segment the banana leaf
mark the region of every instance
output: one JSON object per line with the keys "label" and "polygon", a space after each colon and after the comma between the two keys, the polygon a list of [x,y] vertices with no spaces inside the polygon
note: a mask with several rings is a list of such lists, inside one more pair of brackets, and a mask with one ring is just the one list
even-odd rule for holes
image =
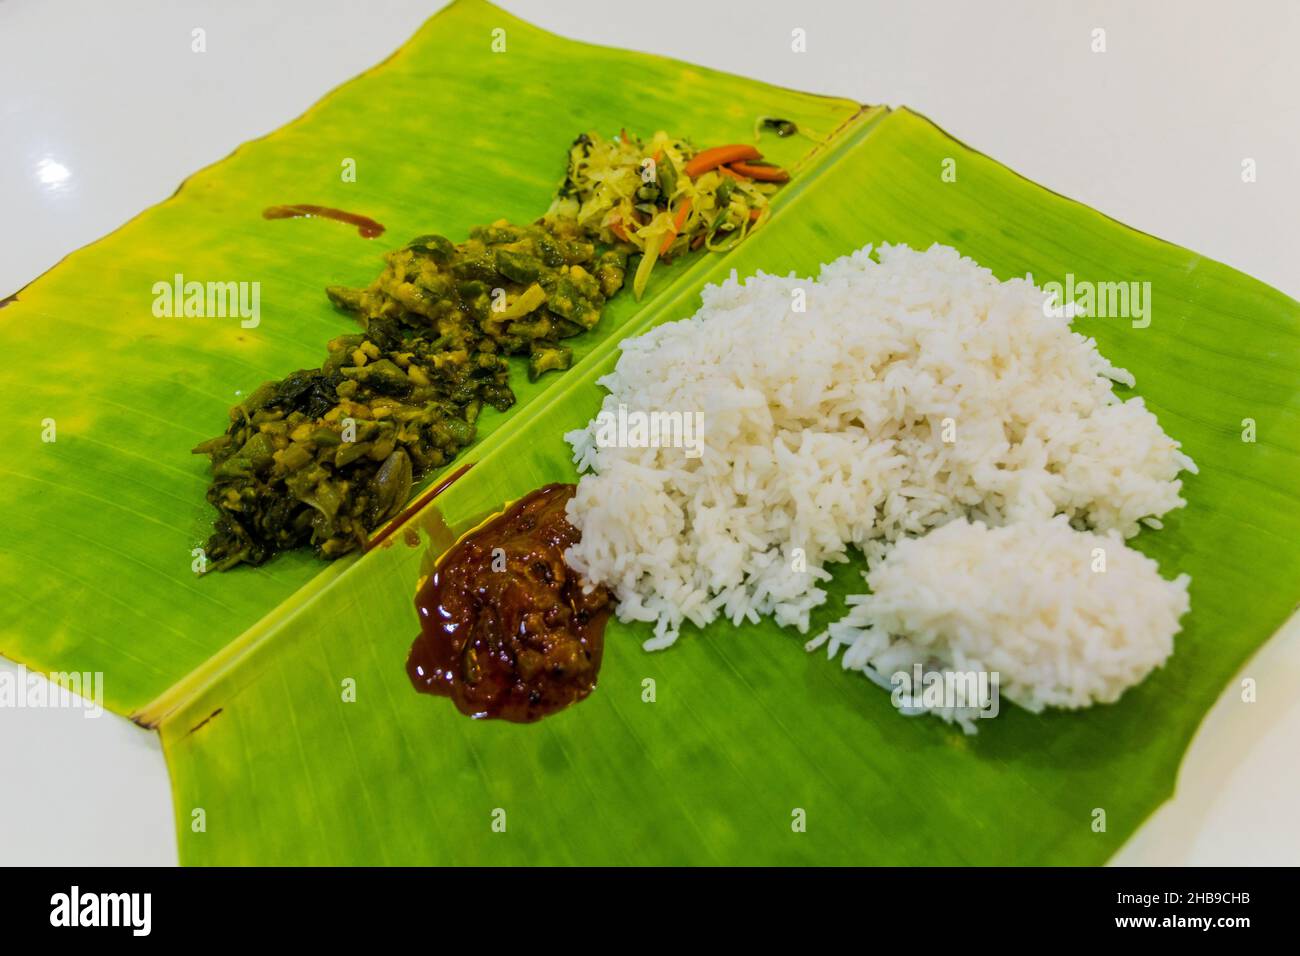
{"label": "banana leaf", "polygon": [[[0,576],[7,614],[0,651],[37,669],[103,671],[108,705],[160,730],[171,773],[181,860],[190,864],[621,863],[1103,863],[1170,793],[1190,737],[1233,673],[1289,616],[1300,590],[1300,305],[1257,281],[1044,190],[946,135],[922,116],[801,95],[661,59],[580,45],[542,33],[481,2],[459,2],[433,19],[395,57],[327,97],[303,118],[189,180],[175,197],[51,271],[0,313],[0,324],[23,411],[0,422],[6,449]],[[1151,282],[1152,323],[1082,318],[1076,326],[1137,378],[1137,391],[1201,468],[1185,485],[1189,505],[1134,542],[1169,574],[1190,573],[1192,606],[1168,665],[1113,705],[1076,713],[1031,714],[1009,705],[974,738],[931,718],[902,718],[868,681],[803,650],[801,638],[770,624],[688,631],[669,652],[643,653],[644,626],[610,623],[599,689],[586,701],[534,726],[465,719],[446,702],[413,693],[402,664],[418,625],[413,590],[434,556],[501,505],[547,482],[576,479],[562,435],[594,415],[621,338],[694,312],[701,286],[736,271],[815,272],[819,263],[879,241],[952,244],[1003,277]],[[666,129],[712,143],[747,139],[757,115],[781,115],[818,134],[763,147],[797,172],[768,224],[731,253],[683,262],[656,279],[645,302],[618,301],[579,350],[575,368],[534,386],[463,455],[472,467],[421,510],[377,549],[325,567],[301,555],[225,575],[193,576],[190,553],[204,535],[203,468],[185,450],[219,426],[236,390],[317,360],[321,343],[347,326],[319,297],[322,282],[362,283],[375,271],[377,248],[332,223],[259,221],[262,206],[299,200],[359,209],[389,224],[392,238],[536,214],[559,177],[566,142],[578,129]],[[265,310],[259,329],[153,319],[148,288],[173,274],[261,280]],[[839,565],[815,626],[840,613],[862,567]],[[338,182],[341,158],[358,158],[358,182]],[[45,417],[58,421],[58,441],[39,442]],[[505,29],[507,52],[492,53],[492,30]],[[1254,421],[1257,441],[1243,441],[1243,419]]]}

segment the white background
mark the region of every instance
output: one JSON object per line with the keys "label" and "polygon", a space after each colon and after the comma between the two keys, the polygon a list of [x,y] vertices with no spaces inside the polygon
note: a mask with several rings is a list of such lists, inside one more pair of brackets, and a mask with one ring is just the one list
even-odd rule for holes
{"label": "white background", "polygon": [[[1048,2],[703,2],[699,0],[503,0],[514,14],[569,37],[670,55],[794,88],[919,109],[954,135],[1042,184],[1134,226],[1219,259],[1300,298],[1300,2]],[[0,0],[0,297],[171,193],[187,175],[292,119],[332,88],[389,55],[440,5],[434,0],[233,2]],[[167,777],[157,738],[110,714],[91,721],[76,710],[0,710],[0,863],[175,863],[176,854]],[[1232,685],[1202,728],[1181,771],[1178,793],[1119,854],[1120,863],[1300,863],[1300,701],[1300,629],[1294,622],[1241,672],[1258,680],[1259,702],[1245,706]],[[194,27],[207,30],[207,53],[190,52]],[[789,50],[794,27],[807,30],[807,53]],[[1241,182],[1244,158],[1256,160],[1258,182]],[[1106,53],[1091,52],[1094,28],[1106,29]]]}

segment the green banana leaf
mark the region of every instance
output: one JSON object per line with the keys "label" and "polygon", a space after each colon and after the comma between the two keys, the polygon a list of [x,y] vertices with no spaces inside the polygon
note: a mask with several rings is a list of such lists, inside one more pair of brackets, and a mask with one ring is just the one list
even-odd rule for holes
{"label": "green banana leaf", "polygon": [[[1,652],[40,670],[102,672],[109,707],[160,729],[172,777],[183,863],[1103,863],[1172,791],[1179,762],[1195,729],[1236,669],[1290,614],[1300,589],[1300,305],[1258,282],[1046,191],[947,136],[921,116],[798,94],[652,57],[585,46],[544,34],[481,2],[459,2],[433,19],[395,57],[332,94],[301,119],[189,180],[175,197],[41,277],[0,314],[10,377],[23,410],[2,420],[5,520],[0,526]],[[586,701],[534,726],[465,719],[447,702],[414,693],[402,665],[418,626],[412,597],[432,557],[502,504],[546,482],[576,478],[561,435],[594,415],[621,338],[693,313],[703,283],[757,270],[812,273],[822,261],[876,241],[952,244],[1002,276],[1151,282],[1153,311],[1149,328],[1110,318],[1078,321],[1107,357],[1134,372],[1146,402],[1202,469],[1185,483],[1189,505],[1135,542],[1170,574],[1192,575],[1192,608],[1168,665],[1111,707],[1036,716],[1010,706],[972,738],[931,718],[900,718],[885,694],[771,624],[690,631],[669,652],[643,653],[644,627],[610,623],[599,689]],[[779,195],[771,222],[730,254],[683,261],[656,278],[642,304],[621,297],[582,345],[574,369],[519,389],[520,405],[490,422],[463,457],[472,467],[410,520],[407,528],[367,554],[324,566],[303,555],[224,575],[194,576],[189,553],[205,535],[204,465],[186,449],[219,428],[235,391],[318,360],[324,341],[348,327],[319,294],[324,282],[364,283],[387,241],[435,229],[455,235],[484,220],[535,216],[561,175],[564,147],[578,129],[670,130],[706,143],[749,139],[757,115],[779,115],[816,134],[763,146],[797,175]],[[152,318],[150,286],[178,271],[190,278],[262,281],[263,324]],[[389,235],[372,244],[329,222],[261,222],[262,206],[299,200],[359,210],[390,225]],[[822,624],[860,584],[860,564],[837,567]],[[339,181],[342,158],[357,158],[358,182]],[[42,419],[57,421],[57,442],[41,442]],[[491,52],[496,28],[506,30],[506,53]],[[1254,420],[1258,440],[1242,441],[1243,419]]]}

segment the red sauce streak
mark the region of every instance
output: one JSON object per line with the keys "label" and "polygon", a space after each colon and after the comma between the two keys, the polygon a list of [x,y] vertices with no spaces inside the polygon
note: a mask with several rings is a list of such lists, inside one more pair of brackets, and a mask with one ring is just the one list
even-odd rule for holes
{"label": "red sauce streak", "polygon": [[586,698],[595,687],[603,649],[603,631],[614,602],[603,586],[587,591],[581,578],[563,563],[564,550],[579,540],[580,534],[566,519],[565,506],[576,490],[573,485],[553,484],[537,490],[457,543],[441,560],[416,597],[422,628],[410,651],[406,670],[417,691],[450,697],[462,713],[478,718],[496,717],[517,722],[532,722]]}
{"label": "red sauce streak", "polygon": [[263,219],[278,219],[312,217],[327,218],[357,227],[359,234],[365,238],[373,238],[385,233],[385,226],[368,217],[333,208],[309,204],[293,204],[267,207],[262,213]]}
{"label": "red sauce streak", "polygon": [[466,463],[418,498],[414,502],[395,517],[367,542],[365,549],[367,552],[378,546],[393,534],[400,527],[417,513],[426,505],[449,487],[469,470],[473,463]]}

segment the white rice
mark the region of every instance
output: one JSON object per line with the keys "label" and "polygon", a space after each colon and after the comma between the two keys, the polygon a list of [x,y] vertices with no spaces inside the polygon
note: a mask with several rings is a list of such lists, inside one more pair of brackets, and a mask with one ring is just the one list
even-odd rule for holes
{"label": "white rice", "polygon": [[809,645],[811,649],[825,642],[832,657],[843,646],[842,665],[882,678],[914,669],[999,674],[1001,695],[1034,712],[1046,707],[1075,708],[1113,701],[1169,658],[1180,617],[1188,610],[1187,575],[1166,582],[1154,561],[1126,546],[1117,532],[1101,535],[1072,529],[1063,517],[1022,521],[997,529],[959,519],[920,538],[902,539],[865,576],[872,593],[851,597],[852,611]]}
{"label": "white rice", "polygon": [[[707,287],[698,313],[626,341],[615,371],[600,381],[608,391],[602,411],[703,413],[703,454],[693,458],[677,447],[599,447],[597,421],[567,436],[583,476],[568,512],[583,538],[566,556],[576,570],[616,591],[621,619],[655,622],[650,650],[670,645],[685,621],[703,626],[722,616],[738,624],[765,615],[807,633],[810,612],[824,601],[825,563],[848,560],[850,544],[878,561],[892,543],[969,516],[990,526],[1045,521],[1058,513],[1076,525],[1128,536],[1183,503],[1178,471],[1195,467],[1137,397],[1120,402],[1111,383],[1134,384],[1131,376],[1099,356],[1094,341],[1070,331],[1070,317],[1053,317],[1030,279],[1004,282],[950,248],[937,245],[924,252],[886,244],[875,255],[870,246],[824,266],[818,279],[761,275]],[[1108,697],[1083,679],[1020,694],[1028,705],[1056,702],[1060,687],[1085,688],[1093,701]],[[1169,594],[1141,577],[1127,584],[1134,606]],[[970,568],[972,586],[994,591],[1008,583],[978,564]],[[920,589],[895,600],[916,602],[918,613],[940,597]],[[1008,621],[989,616],[981,629],[993,641]],[[1129,633],[1107,618],[1099,640]],[[856,610],[844,628],[873,625]],[[1037,670],[1026,673],[1025,687],[1037,687]]]}

